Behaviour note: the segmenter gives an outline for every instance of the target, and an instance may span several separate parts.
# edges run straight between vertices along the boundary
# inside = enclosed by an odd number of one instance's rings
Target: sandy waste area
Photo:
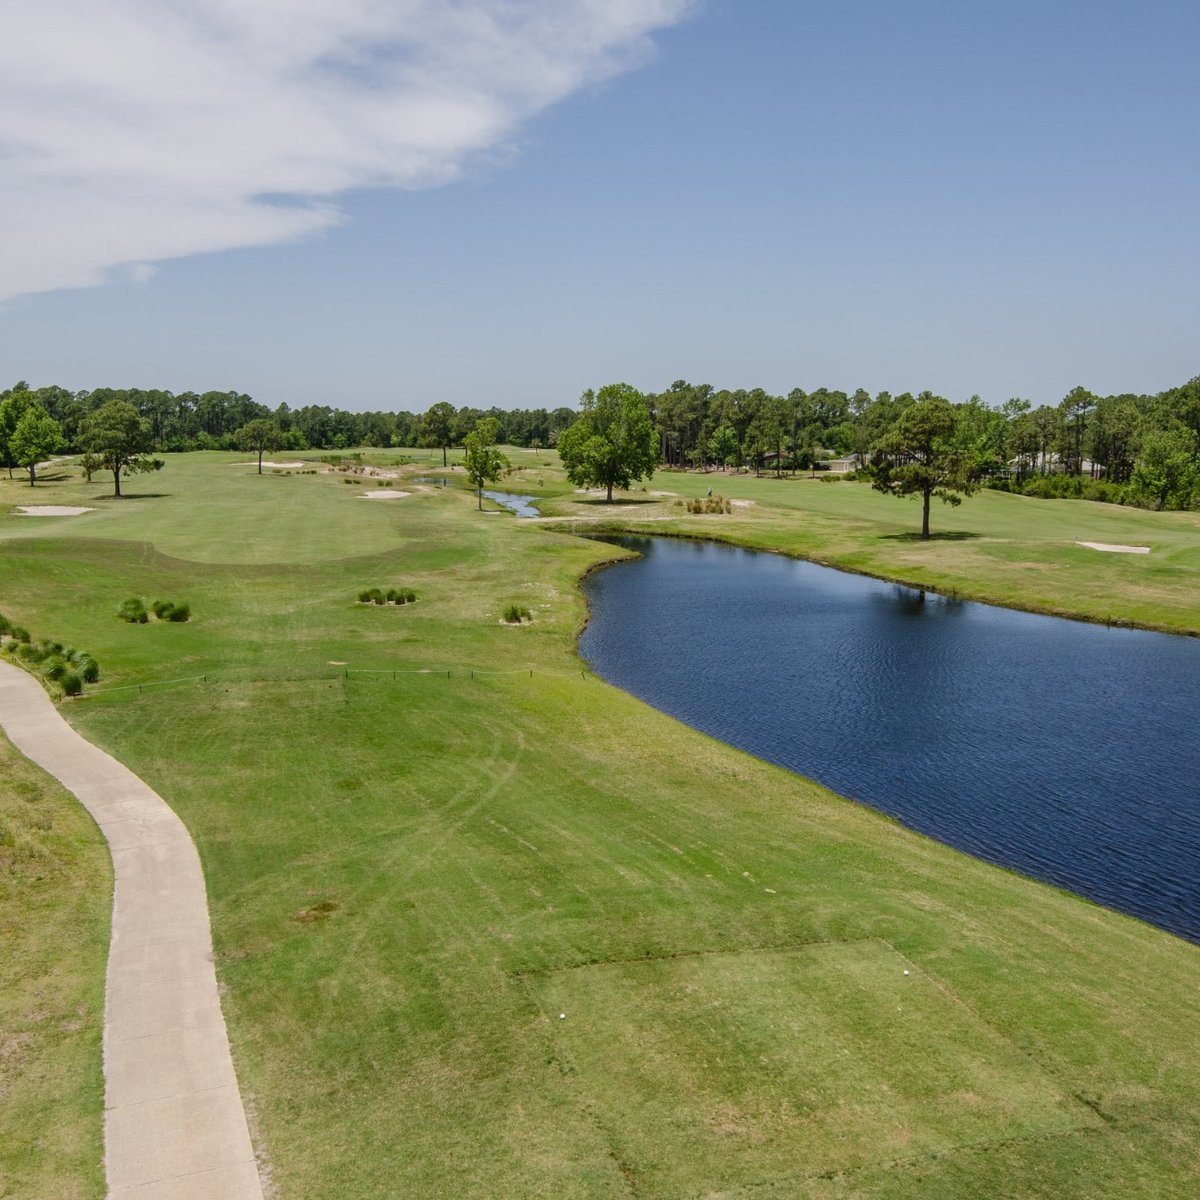
[[[1112,553],[1137,554],[1150,554],[1150,547],[1121,544],[1113,544],[1083,541],[1078,541],[1076,544],[1098,551]]]
[[[25,506],[17,506],[16,511],[18,515],[40,517],[73,516],[84,514],[95,510],[89,507],[54,505],[29,505]]]

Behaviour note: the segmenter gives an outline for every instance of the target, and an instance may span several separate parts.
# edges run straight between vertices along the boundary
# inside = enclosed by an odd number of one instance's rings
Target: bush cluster
[[[502,619],[505,624],[519,624],[532,621],[532,613],[528,607],[514,603],[510,603],[503,610]]]
[[[390,588],[385,592],[378,588],[371,588],[360,591],[358,595],[359,602],[366,604],[384,605],[389,604],[402,605],[415,602],[417,598],[416,594],[412,589],[404,588]]]
[[[176,623],[182,623],[190,620],[190,606],[187,602],[179,603],[162,600],[155,600],[148,611],[143,601],[138,597],[131,597],[120,605],[117,615],[126,622],[137,624],[147,624],[151,610],[158,620]]]
[[[987,480],[987,486],[994,489],[1045,499],[1081,499],[1120,504],[1131,503],[1126,485],[1061,473],[1042,476],[1032,476],[1020,481],[1014,478]]]
[[[151,607],[154,614],[158,619],[176,623],[187,622],[190,618],[190,606],[187,602],[179,603],[161,600],[155,600]]]
[[[99,663],[89,654],[58,642],[33,641],[28,631],[16,625],[0,613],[0,651],[13,655],[29,666],[37,668],[45,679],[53,683],[66,695],[77,695],[82,692],[84,683],[95,683],[100,677]]]
[[[674,502],[676,506],[684,506],[689,513],[698,514],[727,514],[732,513],[732,501],[719,495],[696,498],[685,501],[678,499]]]
[[[140,598],[132,597],[122,603],[118,611],[119,618],[129,623],[144,624],[148,622],[149,616],[144,603]]]

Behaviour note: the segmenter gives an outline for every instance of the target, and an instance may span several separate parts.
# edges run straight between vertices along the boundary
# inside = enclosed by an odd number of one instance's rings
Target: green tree
[[[1152,431],[1145,436],[1140,455],[1132,473],[1131,488],[1136,496],[1150,500],[1160,512],[1170,503],[1174,507],[1183,508],[1188,506],[1200,485],[1200,469],[1197,465],[1197,437],[1190,429],[1178,427],[1173,429]]]
[[[645,397],[627,383],[614,383],[601,388],[597,394],[589,390],[582,397],[579,419],[558,437],[558,450],[569,479],[579,487],[601,486],[607,488],[607,502],[612,503],[614,486],[627,489],[632,481],[651,476],[656,464],[656,435]]]
[[[479,507],[482,511],[482,493],[485,483],[497,480],[511,468],[509,460],[497,447],[496,443],[500,427],[499,421],[491,416],[478,420],[473,431],[464,437],[464,464],[468,478],[476,488]]]
[[[127,475],[161,469],[163,461],[149,457],[153,434],[149,423],[140,417],[133,405],[125,401],[113,400],[104,404],[86,417],[81,427],[80,440],[85,451],[98,457],[104,469],[112,470],[114,479],[114,496],[121,497],[120,480],[122,473]]]
[[[721,424],[709,438],[708,450],[710,457],[724,468],[728,468],[730,462],[737,453],[737,440],[735,430],[728,424]]]
[[[894,495],[920,495],[923,503],[921,538],[929,539],[930,501],[934,496],[953,506],[960,504],[963,496],[972,494],[977,488],[974,471],[975,465],[972,453],[960,444],[958,414],[946,399],[923,392],[916,402],[904,411],[893,428],[874,445],[868,470],[875,489]]]
[[[61,426],[38,404],[27,408],[18,421],[9,439],[9,452],[15,465],[28,469],[31,487],[35,485],[37,463],[62,447],[63,441]]]
[[[31,393],[25,381],[21,381],[0,395],[0,463],[8,469],[10,479],[12,476],[12,470],[17,464],[12,451],[11,438],[22,416],[34,403]]]
[[[272,452],[279,449],[282,444],[283,436],[276,420],[259,418],[250,421],[234,432],[234,439],[239,448],[245,451],[257,453],[258,474],[262,474],[262,464],[264,452]]]
[[[428,446],[439,447],[443,450],[443,466],[447,466],[447,448],[452,443],[456,412],[452,405],[445,401],[434,404],[425,414],[421,424],[421,434],[423,443]]]

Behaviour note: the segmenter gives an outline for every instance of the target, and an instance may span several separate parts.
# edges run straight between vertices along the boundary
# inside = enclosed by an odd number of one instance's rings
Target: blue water
[[[488,497],[502,506],[511,510],[520,518],[531,518],[540,516],[539,510],[535,507],[538,497],[519,495],[499,491],[483,490],[483,496]]]
[[[690,725],[856,798],[943,842],[1091,898],[1200,942],[1200,640],[1089,625],[949,599],[789,559],[706,543],[623,538],[645,556],[590,575],[585,585],[592,612],[580,649],[597,674]]]

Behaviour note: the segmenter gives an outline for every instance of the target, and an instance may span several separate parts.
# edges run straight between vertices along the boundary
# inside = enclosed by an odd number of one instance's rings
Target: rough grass
[[[185,817],[204,859],[234,1055],[281,1195],[358,1200],[388,1195],[610,1197],[1191,1197],[1200,1180],[1200,1067],[1191,1048],[1200,1014],[1200,950],[1154,929],[943,848],[816,786],[694,733],[580,671],[571,641],[584,616],[577,575],[613,550],[516,519],[478,516],[465,489],[420,490],[401,506],[363,504],[329,476],[243,479],[217,455],[171,461],[185,502],[169,520],[138,500],[147,529],[51,525],[0,519],[7,615],[95,650],[107,672],[94,697],[65,709],[73,723],[144,776]],[[804,542],[816,521],[850,548],[884,536],[861,515],[765,509],[768,486],[800,498],[802,484],[721,480],[724,494],[764,497],[745,517],[680,517],[682,523]],[[125,627],[111,611],[130,590],[190,597],[196,617],[185,626]],[[353,580],[403,577],[423,602],[388,611],[355,604]],[[495,618],[517,596],[538,618],[518,639]],[[228,485],[252,508],[235,527],[222,523]],[[562,506],[587,504],[538,464]],[[836,502],[875,504],[903,518],[903,503],[873,496]],[[705,488],[704,479],[667,476],[662,489]],[[323,530],[341,529],[335,557]]]
[[[103,1197],[101,1035],[111,899],[109,858],[98,830],[77,801],[21,756],[0,735],[0,1130],[0,1196],[36,1197],[40,1200],[82,1200]]]

